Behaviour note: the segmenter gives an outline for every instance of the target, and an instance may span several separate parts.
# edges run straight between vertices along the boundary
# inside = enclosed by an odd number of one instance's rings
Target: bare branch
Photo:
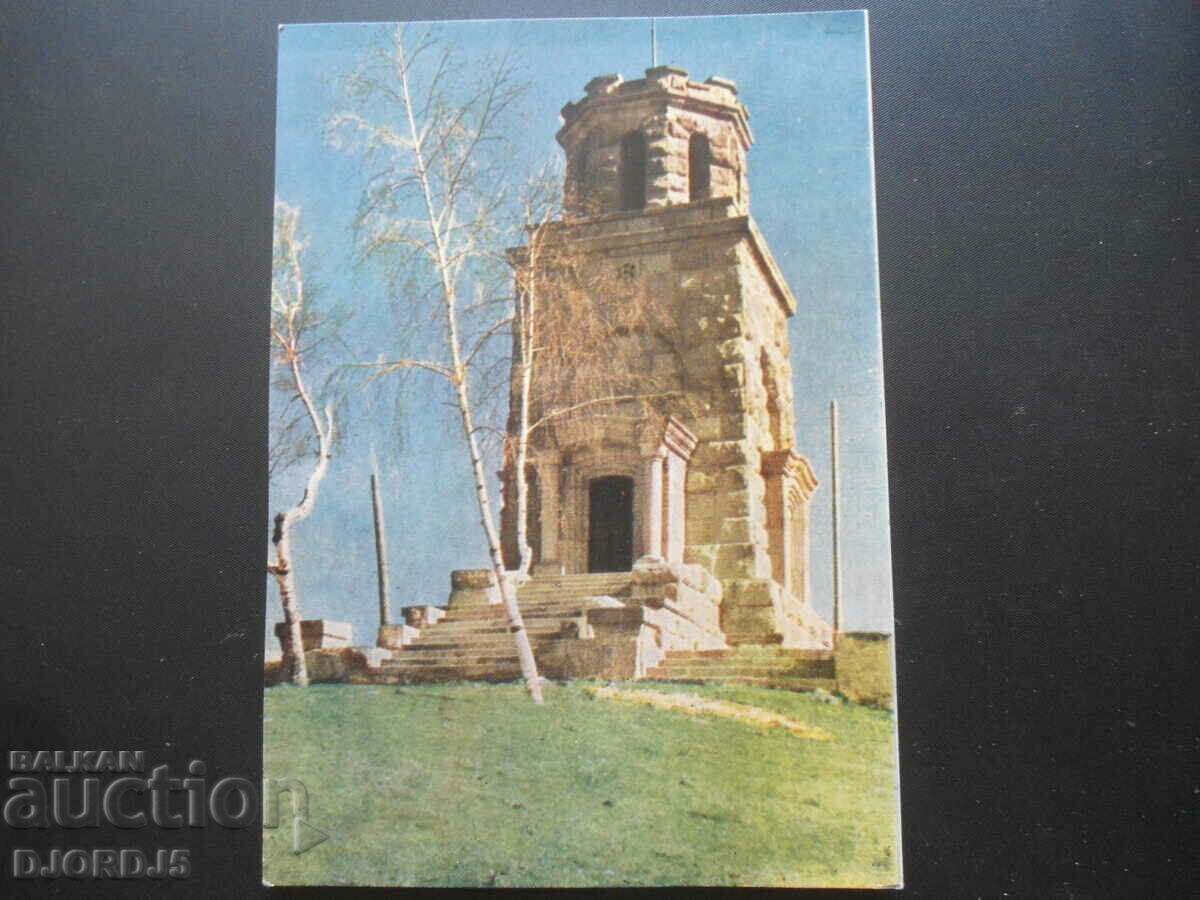
[[[365,363],[352,364],[356,367],[374,368],[378,370],[367,380],[373,380],[383,375],[389,374],[407,368],[417,368],[426,370],[453,381],[455,376],[453,370],[443,365],[427,361],[408,359],[403,359],[385,362]]]
[[[393,31],[386,66],[391,85],[386,92],[358,72],[346,87],[360,102],[381,97],[393,102],[403,126],[398,131],[356,113],[333,117],[329,124],[330,139],[373,159],[387,158],[368,185],[356,221],[362,258],[395,264],[395,249],[415,254],[434,277],[438,312],[426,319],[440,323],[448,360],[445,364],[410,358],[364,365],[376,370],[371,379],[402,369],[419,368],[441,375],[450,385],[474,481],[481,525],[517,646],[523,674],[535,701],[542,699],[536,666],[514,593],[506,577],[499,537],[489,495],[489,479],[479,439],[488,429],[475,421],[480,397],[472,392],[471,371],[490,339],[509,326],[505,315],[481,325],[476,319],[484,307],[465,303],[459,287],[481,276],[478,263],[496,256],[487,245],[496,232],[494,221],[505,195],[502,185],[484,180],[481,148],[497,139],[499,118],[516,98],[507,61],[487,72],[480,85],[454,100],[450,74],[461,71],[447,49],[430,56],[434,43],[425,36],[410,42],[404,25]],[[392,267],[388,280],[418,281],[415,268],[402,273]]]

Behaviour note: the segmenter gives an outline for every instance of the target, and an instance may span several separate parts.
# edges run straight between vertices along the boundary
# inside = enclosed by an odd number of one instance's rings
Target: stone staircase
[[[645,678],[652,680],[695,683],[714,682],[781,688],[798,691],[811,691],[819,688],[832,692],[836,689],[833,652],[828,650],[787,649],[774,645],[741,644],[724,650],[668,651],[660,664],[646,671]]]
[[[383,663],[380,672],[381,680],[402,683],[423,683],[466,680],[502,682],[520,678],[521,674],[515,644],[509,631],[507,616],[501,604],[452,609],[438,622],[422,629],[419,637]],[[625,602],[631,591],[630,572],[575,575],[535,576],[518,590],[518,600],[535,656],[546,643],[558,639],[563,633],[564,623],[581,616],[585,609],[605,604],[588,597],[608,596]]]

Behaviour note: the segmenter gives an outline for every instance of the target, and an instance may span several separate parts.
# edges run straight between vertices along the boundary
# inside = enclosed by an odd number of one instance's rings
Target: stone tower
[[[745,162],[753,137],[734,82],[715,77],[697,83],[682,69],[660,65],[633,82],[612,74],[589,81],[584,98],[565,105],[557,138],[566,153],[565,217],[552,227],[575,280],[595,303],[633,312],[657,311],[640,325],[615,327],[608,350],[620,387],[552,377],[534,367],[531,402],[535,418],[574,406],[580,411],[553,419],[531,436],[527,472],[531,483],[528,526],[536,576],[631,570],[635,580],[702,584],[719,608],[720,631],[729,643],[779,643],[795,647],[829,647],[831,631],[809,605],[808,548],[809,500],[817,484],[809,463],[796,451],[787,323],[796,303],[750,214]],[[506,501],[502,527],[510,566],[516,563],[511,459],[504,474]],[[643,399],[597,403],[604,395],[632,396],[648,385]],[[519,273],[531,260],[518,249],[513,257]]]

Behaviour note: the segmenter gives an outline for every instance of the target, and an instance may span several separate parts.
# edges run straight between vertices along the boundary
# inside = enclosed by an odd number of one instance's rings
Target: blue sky
[[[799,303],[790,325],[798,450],[809,458],[821,483],[812,502],[812,603],[826,617],[832,604],[828,402],[835,397],[841,410],[843,625],[849,629],[892,630],[891,587],[865,13],[830,13],[657,19],[658,63],[683,67],[698,81],[715,74],[736,81],[756,140],[748,155],[750,208]],[[302,615],[351,622],[357,643],[373,644],[377,618],[374,552],[368,485],[370,447],[379,456],[389,539],[393,606],[446,602],[450,569],[486,565],[486,552],[461,442],[443,384],[432,376],[396,401],[379,392],[356,394],[339,456],[334,459],[313,515],[295,528],[293,544]],[[355,265],[351,224],[365,176],[359,160],[326,144],[321,124],[341,107],[336,81],[380,38],[382,25],[287,25],[279,34],[276,195],[301,209],[313,277],[323,285],[322,298],[354,313],[345,333],[347,344],[366,359],[395,355],[404,312],[389,301],[377,273]],[[562,105],[583,95],[583,86],[595,75],[617,72],[636,79],[651,62],[647,19],[448,22],[434,27],[470,57],[515,47],[520,77],[532,85],[520,108],[520,141],[530,163],[561,155],[554,138]],[[298,501],[305,470],[297,468],[272,480],[271,513]],[[267,623],[281,619],[277,592],[268,584]]]

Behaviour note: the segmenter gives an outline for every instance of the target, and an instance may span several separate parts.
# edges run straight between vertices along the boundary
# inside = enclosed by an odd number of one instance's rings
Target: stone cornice
[[[789,491],[795,490],[801,500],[809,500],[819,483],[807,459],[793,449],[764,452],[762,456],[762,471],[765,477],[777,476],[781,478]]]
[[[647,252],[668,248],[681,242],[726,234],[745,235],[778,302],[788,317],[795,314],[796,301],[754,220],[747,214],[740,214],[732,198],[717,199],[653,210],[611,214],[555,223],[553,228],[582,253],[603,253],[619,249]],[[517,247],[506,251],[510,264],[518,266],[527,262],[527,248]]]
[[[714,77],[702,82],[690,81],[685,70],[669,66],[646,69],[645,78],[627,82],[619,75],[605,75],[592,79],[585,88],[586,96],[563,106],[561,113],[564,123],[556,134],[557,141],[566,149],[570,149],[569,133],[592,117],[595,111],[609,111],[615,106],[651,103],[660,105],[664,109],[669,106],[730,121],[744,149],[749,149],[754,140],[748,122],[749,114],[737,98],[736,84],[726,79]]]
[[[729,234],[744,234],[749,240],[751,249],[785,315],[789,317],[796,315],[796,300],[754,219],[740,212],[731,197],[719,197],[714,199],[659,209],[622,212],[552,223],[552,238],[567,241],[582,253],[604,253],[616,250],[632,250],[643,253],[665,250],[680,242]],[[518,268],[529,263],[529,247],[508,247],[505,253],[510,265]]]
[[[751,244],[787,317],[794,315],[796,308],[796,301],[768,247],[765,239],[762,235],[753,219],[746,215],[747,228],[751,237]]]

